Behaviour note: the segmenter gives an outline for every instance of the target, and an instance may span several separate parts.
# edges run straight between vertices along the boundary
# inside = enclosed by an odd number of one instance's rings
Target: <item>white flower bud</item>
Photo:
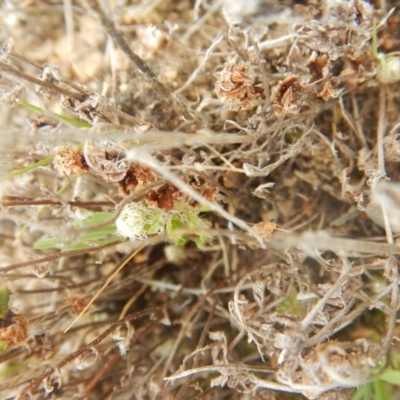
[[[124,207],[116,222],[117,233],[121,236],[132,240],[139,239],[144,239],[149,235],[165,233],[166,220],[168,216],[167,212],[161,209],[150,207],[141,203],[130,203]]]

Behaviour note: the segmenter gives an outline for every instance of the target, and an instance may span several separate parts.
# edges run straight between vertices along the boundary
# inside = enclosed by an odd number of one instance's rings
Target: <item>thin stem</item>
[[[37,199],[20,197],[8,196],[4,196],[0,201],[0,205],[4,207],[32,206],[45,205],[65,205],[59,201],[48,199]],[[64,204],[72,207],[78,207],[91,209],[95,208],[98,209],[104,207],[113,207],[114,203],[110,201],[69,201]]]
[[[57,86],[47,81],[41,80],[25,73],[10,65],[4,62],[0,61],[0,69],[5,71],[19,78],[37,85],[42,86],[48,89],[56,92],[63,95],[77,100],[83,102],[87,96],[77,93],[68,90]]]
[[[90,301],[78,315],[64,331],[65,334],[78,320],[79,320],[82,315],[86,313],[94,302],[100,295],[109,284],[115,277],[128,263],[130,261],[145,247],[141,246],[130,255],[127,258],[107,279],[103,285],[98,291],[92,298]]]
[[[389,318],[386,337],[382,344],[382,355],[386,355],[387,352],[392,342],[396,326],[397,320],[397,312],[399,305],[399,284],[398,263],[395,257],[391,256],[387,261],[387,268],[390,275],[390,279],[392,283],[392,287],[390,303],[390,309]]]
[[[53,261],[63,258],[93,253],[97,252],[109,247],[115,246],[123,241],[119,241],[117,242],[110,243],[85,249],[72,250],[60,252],[52,255],[29,261],[10,265],[4,267],[0,267],[0,273],[3,273],[18,269],[25,267]]]
[[[117,46],[121,49],[128,58],[136,67],[142,73],[150,80],[156,90],[165,96],[167,99],[171,97],[171,90],[168,88],[160,82],[155,74],[142,58],[135,53],[123,37],[118,31],[114,23],[106,14],[102,8],[98,3],[97,0],[83,0],[88,6],[97,16],[106,32]]]
[[[385,168],[384,149],[383,142],[387,123],[386,122],[386,104],[385,87],[381,87],[379,91],[379,104],[378,115],[377,138],[377,142],[376,146],[378,158],[378,169],[381,175],[384,176],[386,175]]]
[[[322,309],[326,303],[329,298],[333,297],[333,294],[348,280],[349,276],[347,271],[345,271],[318,302],[315,305],[308,313],[301,323],[303,330],[307,328],[314,318]]]

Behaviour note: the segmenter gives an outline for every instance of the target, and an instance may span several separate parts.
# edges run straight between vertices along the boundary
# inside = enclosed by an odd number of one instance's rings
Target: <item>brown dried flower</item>
[[[0,340],[5,341],[7,349],[24,343],[27,338],[27,323],[24,317],[17,315],[11,318],[5,318],[7,319],[0,318]]]
[[[253,226],[254,230],[267,242],[271,240],[271,236],[274,231],[276,230],[277,224],[273,222],[269,221],[264,221],[258,223]]]
[[[226,102],[233,111],[250,109],[260,104],[260,97],[264,91],[259,76],[255,73],[253,65],[242,65],[238,66],[232,65],[228,65],[221,73],[215,85],[215,91],[218,97]]]
[[[127,172],[125,176],[121,181],[117,182],[117,186],[121,195],[124,197],[126,196],[139,185],[143,185],[155,182],[157,178],[156,174],[149,168],[138,164],[131,164],[130,168]]]
[[[84,310],[87,305],[86,301],[80,298],[71,296],[67,296],[66,300],[69,306],[70,305],[73,312],[78,315],[79,314]]]
[[[139,164],[132,164],[130,170],[135,176],[139,184],[145,184],[154,183],[157,179],[157,177],[153,170],[149,168]]]
[[[81,173],[90,170],[86,162],[81,149],[74,147],[66,146],[62,146],[55,151],[53,164],[56,170],[65,176],[69,177],[69,176]]]
[[[137,185],[138,185],[138,181],[135,175],[132,170],[129,170],[124,178],[120,181],[116,183],[118,189],[121,196],[125,197],[129,195],[130,191],[134,190]]]
[[[161,186],[161,187],[151,191],[146,199],[149,203],[158,207],[165,210],[172,210],[174,203],[174,196],[173,198],[174,193],[178,191],[178,189],[168,182]]]
[[[170,183],[166,183],[159,188],[151,191],[145,199],[152,205],[158,207],[165,210],[170,210],[173,208],[176,201],[189,204],[189,205],[194,206],[198,203]],[[187,183],[191,185],[197,192],[205,198],[210,201],[217,201],[216,189],[207,186],[202,182],[189,182],[185,179],[182,179]]]

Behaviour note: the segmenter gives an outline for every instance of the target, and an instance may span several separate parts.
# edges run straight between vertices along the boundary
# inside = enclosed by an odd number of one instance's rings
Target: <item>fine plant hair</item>
[[[334,0],[316,1],[239,0],[151,1],[58,0],[51,2],[5,2],[0,7],[0,305],[0,398],[11,399],[258,399],[397,399],[400,374],[398,310],[399,305],[400,163],[399,121],[400,87],[400,12],[395,1]]]

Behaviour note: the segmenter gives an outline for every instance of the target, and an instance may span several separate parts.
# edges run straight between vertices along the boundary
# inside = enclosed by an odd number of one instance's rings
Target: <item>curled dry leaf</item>
[[[344,344],[331,341],[319,345],[312,349],[305,350],[302,355],[296,355],[292,354],[287,357],[280,367],[276,375],[279,381],[291,387],[300,389],[303,395],[310,399],[319,398],[320,393],[336,388],[354,387],[360,384],[366,380],[370,374],[370,370],[374,363],[371,364],[371,360],[377,361],[378,354],[377,350],[377,346],[367,343]]]
[[[303,87],[299,81],[298,77],[294,75],[290,75],[278,84],[273,90],[271,98],[271,104],[276,115],[278,116],[286,114],[294,114],[299,112],[299,108],[297,102],[297,97],[299,93]]]
[[[325,101],[327,101],[332,98],[338,98],[342,91],[342,89],[334,89],[329,81],[326,81],[322,89],[316,96],[323,99]]]
[[[313,51],[310,57],[305,66],[309,68],[311,73],[312,79],[311,77],[312,81],[314,81],[319,80],[328,76],[330,69],[328,63],[328,56],[325,54],[320,55],[315,51]]]
[[[100,359],[100,355],[98,349],[95,347],[91,346],[87,348],[85,352],[84,352],[74,359],[75,365],[78,370],[83,370],[90,367]]]

